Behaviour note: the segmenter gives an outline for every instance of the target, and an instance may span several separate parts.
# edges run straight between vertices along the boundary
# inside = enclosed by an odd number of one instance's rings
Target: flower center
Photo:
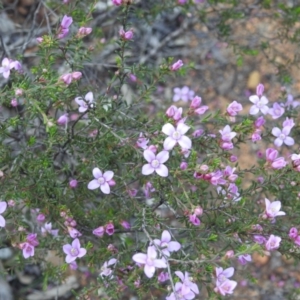
[[[280,109],[276,109],[275,112],[276,115],[280,115],[281,114],[281,110]]]
[[[227,280],[226,276],[225,276],[222,274],[221,273],[218,277],[218,281],[221,283],[222,283]]]
[[[174,138],[172,139],[179,140],[181,137],[181,133],[177,131],[175,131],[172,136]]]
[[[97,180],[100,185],[104,184],[106,181],[104,177],[99,177]]]
[[[161,244],[161,248],[167,248],[168,247],[168,243],[166,242],[162,242]]]
[[[286,136],[282,133],[279,135],[279,138],[282,140],[284,140]]]
[[[70,251],[71,255],[75,257],[76,255],[77,257],[79,253],[78,249],[74,248],[73,246]]]
[[[155,159],[151,162],[151,166],[156,169],[157,168],[159,167],[160,163],[157,159]]]

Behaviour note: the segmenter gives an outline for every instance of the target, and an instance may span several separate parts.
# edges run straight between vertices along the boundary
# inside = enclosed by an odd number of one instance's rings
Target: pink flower
[[[197,285],[193,282],[189,276],[189,273],[187,272],[185,272],[184,276],[183,273],[181,271],[175,271],[175,274],[179,277],[182,282],[182,283],[181,291],[183,291],[187,294],[189,293],[193,293],[195,298],[195,294],[199,294],[199,290]],[[192,298],[183,298],[186,299],[194,299]],[[175,289],[176,291],[176,288]]]
[[[0,227],[5,227],[6,223],[6,222],[4,218],[1,214],[4,213],[7,208],[7,203],[5,201],[1,201],[0,204]]]
[[[78,80],[82,77],[82,73],[78,71],[73,72],[71,73],[72,79],[77,80]]]
[[[194,113],[200,115],[204,114],[209,108],[208,106],[202,106],[200,107],[196,109],[195,109]]]
[[[67,124],[69,120],[68,114],[65,114],[61,116],[57,119],[57,124],[59,125],[63,125],[62,126]]]
[[[238,262],[242,265],[246,265],[247,263],[252,261],[252,259],[250,255],[248,254],[245,254],[238,256]]]
[[[273,119],[277,119],[283,115],[285,111],[286,110],[282,107],[276,102],[273,104],[273,108],[270,108],[268,112],[272,117]]]
[[[16,98],[13,98],[11,101],[11,106],[13,107],[17,107],[18,106],[18,102]]]
[[[39,214],[38,215],[36,219],[38,222],[44,222],[46,217],[45,216],[45,215],[41,213]]]
[[[181,162],[180,167],[181,170],[186,170],[188,166],[187,162]]]
[[[77,187],[78,183],[79,182],[75,179],[71,179],[73,180],[70,180],[69,184],[70,188],[75,189]]]
[[[108,223],[105,227],[105,232],[109,235],[113,235],[114,231],[114,227],[113,223]]]
[[[281,157],[277,158],[278,154],[278,151],[272,148],[268,148],[266,151],[266,158],[269,163],[270,163],[272,168],[275,169],[280,169],[286,166],[287,163],[283,157]]]
[[[41,229],[42,236],[43,234],[44,236],[48,233],[56,237],[57,235],[58,237],[58,231],[60,230],[56,229],[52,229],[52,224],[51,222],[49,223],[45,223],[45,224]]]
[[[20,244],[20,248],[22,249],[23,257],[26,259],[30,257],[33,257],[35,252],[35,247],[30,244],[30,243],[25,242]]]
[[[117,261],[117,259],[113,258],[108,261],[106,263],[105,261],[102,267],[101,268],[100,276],[103,278],[104,277],[108,277],[113,278],[112,273],[113,271],[109,266],[115,265]]]
[[[67,227],[69,234],[72,238],[76,238],[82,235],[77,229],[69,226],[67,226]]]
[[[264,244],[266,242],[266,238],[264,236],[260,235],[254,235],[253,238],[254,242],[257,242],[255,243],[262,245],[260,244]]]
[[[144,271],[145,275],[149,278],[153,277],[155,272],[155,268],[166,268],[167,266],[164,260],[160,259],[157,259],[157,253],[154,246],[149,246],[147,250],[147,254],[142,253],[138,253],[134,255],[133,255],[132,259],[136,262],[144,265]]]
[[[217,286],[214,290],[218,293],[224,296],[228,294],[232,294],[233,292],[233,291],[237,285],[237,282],[232,280],[226,280],[221,284]]]
[[[165,281],[169,280],[169,274],[166,272],[160,272],[160,274],[158,276],[158,281],[161,283],[165,282]]]
[[[99,227],[93,230],[93,234],[99,237],[102,237],[103,236],[105,232],[105,228],[102,226]]]
[[[77,97],[76,96],[75,101],[79,106],[79,112],[82,113],[86,112],[89,108],[93,102],[93,94],[92,92],[88,92],[85,96],[84,100],[83,101],[82,97]]]
[[[145,150],[143,156],[144,154],[144,157],[148,163],[143,166],[142,170],[142,174],[145,175],[149,175],[153,173],[155,171],[159,176],[166,177],[168,176],[168,169],[164,164],[169,158],[169,152],[167,151],[162,151],[156,155],[151,151],[149,150]]]
[[[115,6],[119,6],[122,5],[123,0],[112,0],[112,2]]]
[[[193,214],[189,215],[189,220],[192,224],[196,226],[200,226],[201,222],[199,218],[198,218],[196,214]]]
[[[80,38],[90,34],[92,32],[92,28],[80,27],[77,34],[77,37],[81,37]]]
[[[59,80],[63,81],[66,85],[69,85],[72,81],[72,74],[70,73],[66,73],[68,74],[62,74],[64,75],[60,76]]]
[[[265,124],[265,120],[263,116],[259,116],[261,117],[257,118],[254,124],[255,127],[258,128],[259,128]]]
[[[234,268],[232,267],[228,268],[224,270],[223,269],[222,267],[218,268],[217,266],[216,271],[216,278],[217,276],[216,284],[217,286],[221,285],[224,281],[228,280],[229,278],[233,276],[234,272]]]
[[[290,107],[295,108],[300,105],[300,102],[298,101],[294,101],[294,99],[292,95],[290,94],[287,95],[287,100],[284,106],[290,108]]]
[[[122,39],[123,38],[125,40],[131,40],[133,37],[133,31],[131,30],[125,32],[124,29],[120,29],[119,33]]]
[[[108,182],[113,179],[114,173],[111,171],[107,171],[102,174],[102,171],[98,168],[94,168],[93,171],[93,176],[96,178],[91,181],[90,181],[88,185],[88,189],[93,190],[99,188],[100,188],[103,193],[106,194],[110,194],[110,187]]]
[[[289,232],[289,237],[292,239],[296,239],[298,236],[298,230],[294,227],[292,227]]]
[[[59,39],[61,39],[65,37],[66,37],[69,32],[69,28],[73,21],[72,17],[70,17],[66,15],[65,15],[62,20],[59,31],[58,36]]]
[[[192,109],[198,109],[196,108],[200,107],[202,101],[201,97],[195,96],[192,100],[190,107]]]
[[[278,249],[280,245],[281,239],[282,241],[281,237],[275,236],[272,233],[269,238],[267,242],[265,243],[265,247],[267,251],[272,251]]]
[[[131,227],[130,223],[124,220],[120,222],[121,226],[125,229],[130,229]]]
[[[241,104],[236,101],[231,102],[227,108],[227,112],[229,115],[230,116],[236,116],[238,112],[240,112],[243,108]]]
[[[170,233],[166,230],[165,229],[162,233],[162,235],[161,240],[157,239],[154,239],[153,242],[162,249],[162,254],[163,252],[166,256],[170,256],[170,252],[178,251],[181,247],[180,243],[179,243],[176,241],[171,241],[171,237]]]
[[[148,145],[149,139],[146,139],[143,134],[142,132],[141,132],[138,139],[136,143],[136,146],[145,150],[146,149],[148,148],[147,143]]]
[[[84,256],[86,253],[87,252],[86,249],[82,248],[81,247],[79,240],[77,238],[73,240],[72,244],[67,244],[63,246],[63,250],[66,255],[67,253],[66,260],[65,258],[66,263],[70,263],[75,261],[77,259],[75,258],[80,258]]]
[[[264,96],[262,96],[260,97],[256,95],[253,95],[249,97],[249,99],[254,105],[250,108],[250,112],[248,112],[252,115],[256,115],[260,110],[263,114],[267,114],[269,110],[268,105],[267,107],[268,99]]]
[[[292,118],[291,119],[287,118],[286,119],[282,124],[283,127],[288,127],[293,128],[295,124]]]
[[[43,42],[43,38],[41,37],[37,37],[36,40],[39,44]]]
[[[183,65],[183,64],[182,60],[179,60],[173,64],[170,68],[171,71],[175,71],[182,67]]]
[[[219,133],[220,131],[222,141],[226,142],[230,142],[236,135],[237,134],[236,132],[232,132],[231,129],[229,125],[226,125],[223,130],[219,130]]]
[[[287,214],[286,213],[282,211],[280,211],[281,207],[281,202],[279,201],[275,201],[271,203],[266,197],[265,200],[265,204],[266,206],[264,216],[272,220],[278,216],[282,216]]]
[[[274,140],[274,144],[278,147],[282,146],[283,143],[287,145],[287,146],[291,146],[294,145],[294,139],[288,136],[290,132],[291,128],[292,127],[284,127],[281,131],[278,127],[274,127],[272,130],[272,134],[276,137],[278,137]]]
[[[2,61],[2,66],[0,68],[0,73],[2,73],[4,78],[9,78],[10,74],[10,70],[15,67],[15,62],[7,58],[4,58]]]
[[[188,137],[184,135],[190,128],[190,127],[183,123],[179,123],[175,129],[173,125],[169,123],[168,123],[163,126],[162,131],[164,133],[169,136],[165,139],[164,144],[164,149],[166,150],[170,150],[174,148],[174,146],[178,143],[182,148],[186,149],[190,149],[192,146],[192,141]]]
[[[194,91],[190,90],[189,87],[185,86],[181,89],[177,87],[175,89],[174,87],[174,92],[173,101],[176,102],[180,100],[185,101],[183,102],[188,102],[188,100],[191,100],[194,95]]]
[[[166,299],[167,300],[184,300],[193,299],[195,298],[195,294],[188,288],[183,284],[179,282],[178,281],[175,285],[175,294],[174,292],[169,295],[171,296],[167,296]]]

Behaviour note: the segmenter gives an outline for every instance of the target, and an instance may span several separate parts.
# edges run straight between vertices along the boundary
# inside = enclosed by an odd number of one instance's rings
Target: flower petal
[[[291,146],[294,145],[294,139],[290,137],[286,137],[284,140],[284,142],[287,146]]]
[[[69,244],[65,244],[67,245],[63,245],[63,250],[65,254],[69,254],[72,248],[73,247]]]
[[[170,231],[165,230],[162,232],[162,236],[161,241],[163,242],[167,242],[167,243],[171,241],[171,236],[169,232]]]
[[[84,248],[80,248],[79,251],[79,253],[77,257],[81,258],[82,257],[87,253],[87,250]]]
[[[192,142],[190,138],[186,136],[181,136],[181,137],[178,141],[179,145],[184,149],[190,149],[192,146]]]
[[[162,128],[162,132],[169,136],[173,134],[175,130],[174,126],[172,124],[169,123],[165,124]]]
[[[161,152],[157,154],[156,159],[161,163],[165,163],[169,158],[169,152],[167,151],[161,151]]]
[[[86,99],[89,103],[93,102],[93,93],[92,92],[88,92],[85,96],[85,101]]]
[[[183,123],[179,123],[176,129],[183,135],[190,129],[190,127]]]
[[[87,189],[93,190],[99,188],[100,186],[99,182],[95,179],[89,182],[87,187],[89,188]]]
[[[163,145],[165,150],[169,150],[173,149],[177,142],[177,141],[171,138],[172,137],[167,137],[165,140]]]
[[[147,260],[147,255],[143,253],[136,253],[138,254],[133,255],[132,259],[136,262],[141,264],[145,264]]]
[[[98,168],[94,168],[92,172],[94,177],[97,179],[103,176],[102,171]]]
[[[145,164],[144,166],[143,164],[142,170],[142,174],[145,175],[149,175],[153,173],[155,169],[149,164]]]
[[[6,222],[3,216],[1,214],[0,217],[0,227],[5,227],[6,223]]]
[[[251,106],[249,113],[249,114],[254,115],[255,115],[259,112],[259,108],[257,106],[253,105],[254,106]]]
[[[164,261],[161,259],[155,259],[154,262],[154,266],[158,268],[166,268],[167,266],[165,262],[166,261]]]
[[[249,99],[251,102],[255,104],[259,101],[259,97],[257,95],[253,95],[249,97]]]
[[[145,150],[143,154],[144,157],[148,163],[151,163],[155,158],[156,157],[154,153],[150,150]]]
[[[153,266],[151,266],[145,265],[144,270],[145,275],[149,278],[152,278],[154,275],[155,271],[155,267]]]
[[[156,173],[162,177],[167,177],[168,175],[168,169],[165,165],[161,164],[160,165],[159,167],[155,169]]]
[[[110,194],[110,187],[108,183],[106,181],[104,184],[100,185],[100,187],[101,191],[105,194]]]
[[[5,211],[7,207],[7,203],[5,201],[1,201],[0,204],[0,214],[1,214]]]
[[[112,171],[107,171],[103,174],[103,178],[104,177],[106,181],[108,181],[112,179],[114,175],[114,172]]]

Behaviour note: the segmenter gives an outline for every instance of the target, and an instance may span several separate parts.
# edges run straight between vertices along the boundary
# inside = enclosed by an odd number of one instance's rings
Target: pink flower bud
[[[102,237],[103,236],[105,232],[105,228],[102,226],[99,227],[93,230],[93,234],[99,237]]]
[[[173,105],[171,106],[167,109],[166,114],[169,118],[172,118],[177,110],[177,108]]]
[[[129,223],[130,222],[128,222],[124,220],[120,222],[121,226],[126,229],[130,229],[131,227]]]
[[[112,0],[112,2],[115,6],[119,6],[122,5],[123,0]]]
[[[36,40],[39,44],[43,42],[43,38],[41,37],[37,37]]]
[[[80,27],[77,34],[77,37],[83,37],[90,34],[92,32],[92,28]]]
[[[261,97],[263,95],[264,89],[264,85],[260,83],[260,85],[259,83],[256,89],[256,92],[257,96]]]
[[[260,116],[259,119],[258,117],[254,123],[254,125],[257,129],[258,128],[264,125],[265,124],[265,120],[263,116]]]
[[[233,155],[230,156],[230,161],[232,162],[236,162],[238,160],[237,156]]]
[[[66,212],[62,211],[61,210],[60,215],[61,217],[65,218],[66,216]]]
[[[57,124],[63,126],[67,124],[69,119],[68,114],[65,114],[61,116],[57,119]]]
[[[21,96],[23,94],[23,90],[19,88],[18,87],[15,91],[15,95],[17,96]]]
[[[133,74],[129,74],[129,77],[132,82],[136,82],[137,81],[137,77]]]
[[[70,222],[70,226],[75,227],[76,227],[77,223],[75,220],[73,220]]]
[[[108,223],[105,227],[105,232],[109,235],[113,235],[114,231],[114,227],[113,223]]]
[[[182,60],[179,60],[173,64],[170,68],[171,71],[175,71],[182,67],[183,65],[183,64]]]
[[[203,214],[203,210],[202,207],[198,206],[194,209],[194,214],[197,216],[201,216]]]
[[[74,262],[69,263],[69,266],[71,270],[76,270],[78,267],[77,263],[75,262],[77,261],[72,261]],[[69,1],[68,0],[64,0],[64,1],[64,3],[68,3],[69,2],[65,2],[65,1]]]
[[[73,180],[70,180],[69,184],[70,188],[74,188],[73,189],[77,187],[78,183],[79,182],[75,179],[71,179]]]
[[[157,147],[155,145],[151,145],[146,149],[151,151],[155,154],[157,151]]]
[[[38,222],[42,222],[45,221],[45,217],[46,218],[44,214],[39,214],[36,219]]]
[[[201,164],[200,169],[202,172],[207,172],[209,169],[210,168],[206,165],[202,165]]]
[[[11,199],[11,200],[8,201],[7,204],[9,207],[14,207],[15,205],[15,201]]]
[[[296,239],[298,236],[298,230],[294,227],[292,227],[289,232],[289,237],[292,239]]]
[[[208,110],[208,106],[202,106],[200,107],[195,110],[195,113],[199,115],[205,114],[204,113]]]
[[[108,186],[115,186],[116,184],[115,180],[112,179],[106,182],[110,185]]]
[[[123,38],[125,40],[131,40],[133,37],[133,31],[131,30],[125,32],[124,29],[120,29],[119,33],[122,39]]]
[[[130,197],[135,197],[137,194],[138,190],[136,189],[131,189],[127,191]]]
[[[109,244],[107,248],[107,250],[113,253],[117,253],[118,251],[116,247],[112,244]]]
[[[200,106],[202,101],[201,97],[195,96],[192,100],[190,107],[190,108],[195,109],[196,109]]]
[[[258,176],[260,177],[257,177],[257,182],[261,184],[264,182],[264,178],[262,176]]]
[[[77,80],[78,80],[82,77],[82,73],[78,71],[73,72],[71,73],[72,77],[72,79]]]
[[[180,167],[181,170],[186,170],[188,166],[187,162],[181,162]]]
[[[201,136],[204,132],[204,130],[202,129],[197,129],[199,130],[195,130],[192,135],[194,136],[192,137],[197,137]]]
[[[17,98],[16,100],[15,98],[11,100],[11,106],[13,107],[17,107],[18,105],[18,103]]]
[[[69,85],[72,81],[72,74],[68,73],[66,74],[65,74],[61,76],[60,77],[59,79],[65,83],[67,85]]]

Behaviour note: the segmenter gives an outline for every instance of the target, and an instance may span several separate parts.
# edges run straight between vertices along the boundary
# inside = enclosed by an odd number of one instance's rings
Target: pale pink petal
[[[106,181],[104,184],[100,185],[100,187],[101,191],[105,194],[110,194],[110,187],[108,183]]]
[[[10,74],[10,70],[7,70],[3,72],[3,77],[7,79],[8,77],[9,79]]]
[[[169,136],[173,134],[175,130],[174,126],[172,124],[169,123],[165,124],[162,128],[162,132]]]
[[[65,263],[70,263],[76,260],[77,257],[71,256],[72,255],[67,255],[65,261],[67,262]]]
[[[177,141],[171,138],[172,137],[167,137],[165,140],[163,145],[165,150],[169,150],[173,149],[177,142]]]
[[[169,158],[169,152],[167,151],[161,151],[156,157],[159,162],[161,163],[165,163]]]
[[[155,247],[153,246],[149,246],[147,250],[147,256],[152,258],[152,259],[157,257],[157,253]]]
[[[151,163],[155,158],[156,157],[154,153],[150,150],[145,150],[143,154],[143,155],[147,162]]]
[[[1,214],[0,217],[0,227],[5,227],[6,223],[6,222],[3,216]]]
[[[88,92],[85,96],[85,101],[86,99],[89,103],[93,102],[93,93],[92,92]]]
[[[78,238],[77,238],[73,240],[72,245],[73,248],[78,248],[76,249],[80,248],[80,243]]]
[[[171,236],[169,232],[170,231],[165,230],[162,232],[162,236],[161,241],[166,242],[167,242],[167,243],[171,241]]]
[[[270,205],[272,203],[266,198],[265,199],[265,203],[267,210]]]
[[[184,149],[190,149],[192,147],[192,143],[191,139],[186,136],[181,136],[181,137],[178,141],[179,145]]]
[[[230,267],[228,268],[223,271],[223,275],[228,278],[231,278],[229,277],[233,276],[234,272],[234,268],[232,267]]]
[[[114,172],[110,171],[106,171],[103,175],[103,177],[104,177],[106,181],[108,181],[112,179],[114,175]]]
[[[174,93],[178,94],[179,93],[180,94],[181,93],[181,89],[177,87],[175,89],[174,87],[174,91],[173,89]]]
[[[88,185],[88,189],[93,190],[99,188],[100,186],[99,182],[95,179],[91,181],[90,181]]]
[[[270,109],[266,106],[264,106],[260,108],[260,110],[263,114],[267,114],[269,110]]]
[[[82,106],[80,106],[78,110],[80,113],[83,113],[87,111],[87,108]]]
[[[155,267],[153,266],[151,266],[145,265],[144,270],[144,272],[148,278],[152,278],[154,275],[155,271]]]
[[[175,274],[180,278],[183,283],[184,280],[184,276],[182,272],[180,271],[175,271]]]
[[[109,260],[107,264],[107,266],[109,266],[115,264],[117,261],[117,259],[113,258]]]
[[[254,115],[258,113],[259,111],[258,107],[254,105],[252,106],[251,107],[249,113],[252,115]]]
[[[87,250],[83,248],[80,248],[79,251],[78,257],[80,258],[84,256],[87,252]]]
[[[279,138],[276,138],[274,142],[274,144],[278,147],[279,147],[283,144],[283,140]]]
[[[147,255],[143,253],[136,253],[138,254],[133,255],[132,259],[136,262],[141,264],[145,264],[147,260]]]
[[[257,95],[253,95],[249,97],[249,99],[251,102],[255,104],[259,101],[259,97]]]
[[[98,168],[94,168],[92,172],[94,177],[97,179],[103,176],[102,171]]]
[[[180,100],[181,99],[181,95],[175,94],[173,97],[173,101],[176,102]]]
[[[7,203],[5,201],[1,201],[0,204],[0,214],[1,214],[5,211],[7,207]]]
[[[161,259],[155,259],[154,262],[154,266],[157,268],[166,268],[167,266],[165,262],[166,261],[164,261]]]
[[[80,97],[76,97],[75,100],[76,103],[80,106],[84,106],[86,104],[84,100]]]
[[[223,268],[221,267],[216,267],[216,277],[217,277],[223,272]]]
[[[142,170],[142,174],[145,175],[149,175],[153,173],[155,169],[149,164],[145,164],[144,166],[143,164]]]
[[[264,96],[263,95],[260,99],[260,102],[265,105],[266,104],[269,102],[267,98]]]
[[[156,173],[162,177],[167,177],[168,175],[168,169],[165,165],[161,164],[158,168],[155,169]]]
[[[286,137],[284,140],[284,142],[287,146],[291,146],[294,145],[294,139],[290,137]]]
[[[63,250],[65,254],[69,254],[72,248],[73,247],[69,244],[65,245],[63,245]]]
[[[176,241],[171,241],[170,243],[169,241],[168,250],[172,252],[174,251],[178,251],[181,247],[180,243]]]
[[[186,133],[190,128],[190,127],[183,123],[179,123],[177,127],[177,131],[179,131],[182,135]]]

